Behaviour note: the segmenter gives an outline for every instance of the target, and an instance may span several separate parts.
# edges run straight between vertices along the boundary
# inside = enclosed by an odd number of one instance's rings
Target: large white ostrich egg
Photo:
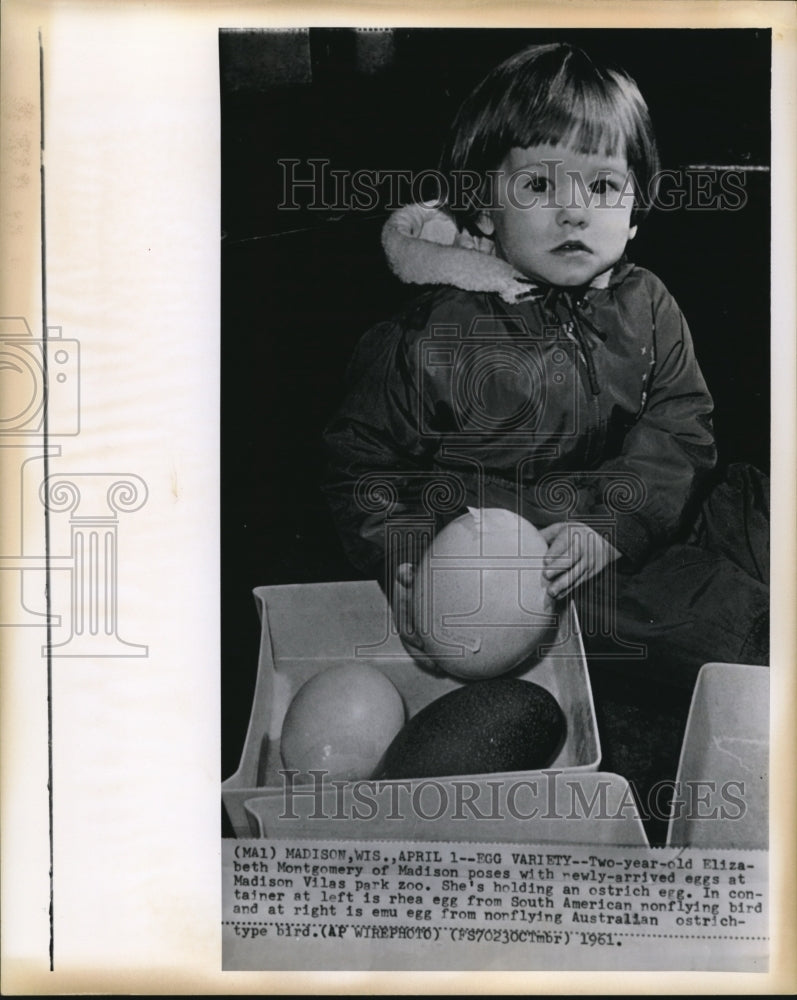
[[[549,640],[556,623],[555,602],[549,595],[542,575],[548,544],[532,523],[504,508],[469,508],[468,512],[446,525],[435,537],[415,570],[412,595],[415,635],[427,656],[442,670],[460,678],[483,679],[503,674],[540,655],[540,644]]]

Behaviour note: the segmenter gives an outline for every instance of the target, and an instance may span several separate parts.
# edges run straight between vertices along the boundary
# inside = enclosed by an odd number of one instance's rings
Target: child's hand
[[[553,598],[560,598],[603,570],[610,563],[622,555],[601,535],[589,526],[579,522],[560,522],[541,528],[541,534],[550,545],[545,560],[544,578],[549,581],[548,592]]]
[[[417,632],[414,620],[413,597],[412,593],[414,574],[414,566],[410,563],[402,563],[397,567],[395,576],[392,582],[391,604],[397,629],[403,644],[412,657],[419,663],[438,672],[436,666],[423,649],[422,638]]]

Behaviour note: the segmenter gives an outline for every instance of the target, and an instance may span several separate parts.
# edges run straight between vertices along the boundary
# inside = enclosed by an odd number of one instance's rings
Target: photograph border
[[[2,630],[2,947],[4,992],[30,996],[65,992],[360,993],[529,992],[736,992],[789,992],[795,987],[794,786],[795,728],[795,447],[795,156],[794,106],[797,29],[794,5],[774,3],[572,3],[565,15],[579,27],[692,25],[773,27],[773,231],[772,342],[773,566],[772,721],[772,829],[776,836],[771,862],[772,964],[768,974],[426,973],[220,973],[218,862],[219,721],[216,380],[218,309],[218,231],[217,203],[202,196],[218,183],[217,93],[218,27],[366,25],[560,26],[565,12],[557,4],[422,7],[201,3],[84,3],[8,0],[3,9],[2,126],[3,130],[2,241],[7,264],[0,279],[1,316],[23,318],[34,332],[55,324],[80,345],[81,435],[61,447],[73,468],[86,475],[134,476],[144,484],[142,513],[130,510],[142,525],[130,535],[120,516],[119,637],[148,651],[146,657],[82,654],[46,676],[39,629]],[[118,393],[119,344],[130,344],[125,377],[149,388],[144,420],[138,392]],[[99,181],[103,210],[115,224],[99,247],[84,235],[98,222],[91,210]],[[56,883],[55,923],[69,945],[50,971],[51,867]],[[36,545],[45,536],[45,507],[37,492],[27,529]],[[47,284],[42,276],[41,173],[47,196]],[[211,245],[171,262],[172,240],[188,238]],[[114,255],[135,263],[122,287],[115,286]],[[166,450],[156,451],[163,427],[171,428]],[[3,545],[20,547],[3,526]],[[190,297],[204,284],[201,306]],[[50,79],[40,77],[41,51]],[[41,157],[40,129],[49,137]],[[107,93],[95,86],[106,73]],[[204,350],[190,353],[199,335]],[[116,50],[119,71],[108,64]]]

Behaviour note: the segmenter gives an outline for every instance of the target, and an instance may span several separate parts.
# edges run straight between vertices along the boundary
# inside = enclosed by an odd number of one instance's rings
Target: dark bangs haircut
[[[624,71],[596,65],[584,51],[568,44],[559,43],[528,47],[493,69],[464,101],[455,118],[439,166],[448,188],[444,206],[460,227],[478,233],[478,214],[491,205],[489,172],[496,171],[511,149],[544,144],[564,144],[582,153],[600,153],[611,156],[625,155],[634,183],[633,223],[639,222],[648,212],[659,167],[659,158],[648,108],[636,84]]]

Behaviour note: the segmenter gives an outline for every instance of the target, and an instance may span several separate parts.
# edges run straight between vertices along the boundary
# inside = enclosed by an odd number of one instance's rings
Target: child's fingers
[[[558,522],[546,526],[540,529],[540,534],[546,542],[550,544],[559,534],[566,530],[566,526],[562,523]]]
[[[414,632],[414,611],[411,591],[397,578],[394,589],[392,602],[396,628],[401,635]]]
[[[583,542],[578,533],[572,533],[567,550],[567,556],[558,560],[559,565],[543,575],[550,581],[548,591],[553,597],[558,598],[562,596],[579,583],[589,573],[589,565],[585,555]]]
[[[555,580],[548,590],[551,595],[559,598],[567,595],[571,591],[599,573],[605,568],[606,562],[596,555],[592,548],[585,545],[583,555],[576,560],[566,575]]]
[[[407,587],[411,586],[414,575],[414,568],[412,563],[405,563],[399,564],[396,570],[396,579],[402,586]]]
[[[439,673],[439,670],[424,650],[423,641],[416,628],[414,603],[412,597],[412,583],[414,576],[414,566],[410,563],[403,563],[396,568],[393,605],[394,621],[404,648],[415,661],[426,668]]]
[[[557,579],[572,568],[572,561],[569,553],[566,550],[562,555],[549,562],[547,559],[543,573],[543,578],[548,581]]]
[[[414,635],[408,635],[403,633],[399,636],[405,649],[415,662],[427,669],[435,673],[439,674],[443,672],[431,658],[427,654],[423,646],[419,644]]]
[[[545,568],[543,575],[547,579],[556,579],[564,572],[572,568],[581,557],[582,547],[581,540],[577,532],[572,532],[563,524],[564,530],[560,531],[551,542],[544,560]]]
[[[434,669],[436,666],[428,656],[423,648],[414,637],[406,634],[401,634],[400,638],[406,650],[415,661],[428,668]]]
[[[561,530],[554,535],[549,541],[549,547],[545,557],[545,562],[549,563],[557,561],[571,551],[570,539],[567,530]]]
[[[587,578],[589,574],[589,566],[586,560],[580,560],[573,565],[567,572],[562,574],[549,585],[548,591],[551,596],[557,599],[567,596],[570,592]]]
[[[414,608],[409,587],[405,588],[399,581],[396,587],[396,594],[393,607],[395,625],[404,648],[415,661],[426,668],[439,673],[439,669],[434,662],[427,654],[423,644],[423,638],[417,630],[414,613]]]

